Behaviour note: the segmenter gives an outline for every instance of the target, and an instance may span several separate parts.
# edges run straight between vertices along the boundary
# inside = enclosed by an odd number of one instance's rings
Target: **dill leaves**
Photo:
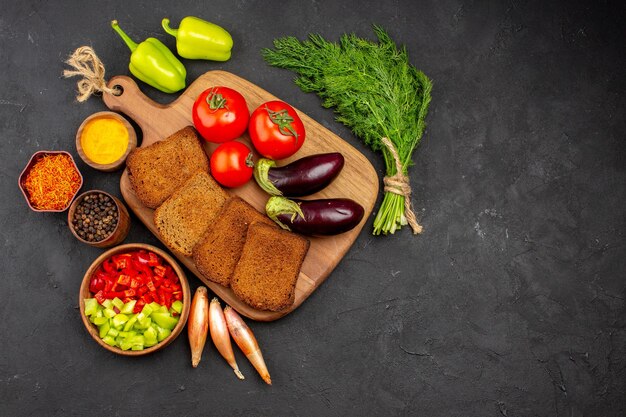
[[[400,179],[406,183],[408,192],[402,192],[386,187],[385,195],[374,221],[374,235],[392,233],[407,223],[407,209],[411,212],[407,171],[412,162],[411,157],[423,134],[426,125],[425,119],[431,98],[432,83],[427,76],[409,63],[406,47],[399,48],[382,27],[374,25],[373,29],[378,39],[377,43],[360,38],[353,34],[344,34],[338,43],[329,42],[317,34],[311,34],[307,40],[300,41],[294,37],[279,38],[274,41],[274,49],[262,49],[262,55],[269,65],[292,70],[298,75],[294,82],[304,91],[316,93],[322,100],[322,106],[335,109],[336,120],[344,124],[374,150],[382,152],[386,167],[386,178]],[[401,169],[398,174],[392,151],[383,142],[383,138],[388,138],[396,149]],[[415,222],[411,226],[415,234],[422,228]]]

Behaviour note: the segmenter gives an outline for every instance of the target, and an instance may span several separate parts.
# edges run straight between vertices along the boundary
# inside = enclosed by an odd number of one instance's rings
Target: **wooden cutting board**
[[[306,131],[306,139],[304,145],[294,156],[278,163],[282,165],[310,154],[333,152],[341,152],[346,160],[341,173],[331,185],[307,199],[346,197],[355,200],[365,208],[365,214],[362,221],[355,229],[340,235],[330,237],[310,238],[311,244],[301,269],[295,292],[295,303],[287,309],[280,312],[264,311],[252,308],[238,299],[230,289],[205,279],[197,270],[192,259],[184,256],[176,256],[181,262],[218,296],[244,316],[258,321],[272,321],[289,313],[301,305],[328,276],[346,253],[357,237],[373,208],[378,192],[378,175],[368,160],[355,148],[305,114],[296,109],[304,124]],[[163,139],[188,125],[192,125],[192,107],[195,100],[204,90],[214,86],[226,86],[239,91],[245,98],[251,112],[264,102],[278,99],[259,87],[231,73],[220,71],[211,71],[199,77],[173,102],[165,105],[154,102],[142,93],[135,82],[127,76],[115,76],[108,82],[109,86],[120,86],[124,92],[118,96],[103,94],[104,103],[112,110],[124,113],[138,124],[143,133],[142,148]],[[131,187],[127,170],[121,175],[120,188],[126,203],[139,219],[158,237],[157,231],[153,221],[153,210],[142,205]],[[252,181],[242,187],[228,191],[240,196],[262,212],[269,196]],[[217,145],[205,143],[205,150],[210,155]],[[247,134],[239,140],[251,146]]]

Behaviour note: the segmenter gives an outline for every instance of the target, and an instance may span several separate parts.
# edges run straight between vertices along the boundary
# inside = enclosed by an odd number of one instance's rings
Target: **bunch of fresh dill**
[[[409,63],[407,49],[398,47],[382,27],[374,25],[373,30],[378,38],[378,44],[361,38],[353,34],[344,34],[338,43],[328,42],[318,34],[310,34],[308,40],[300,41],[293,36],[274,40],[274,49],[263,49],[262,54],[267,63],[274,66],[291,70],[297,73],[296,84],[305,92],[318,93],[324,107],[334,108],[338,121],[344,124],[374,150],[383,152],[386,168],[386,192],[374,222],[374,235],[393,233],[409,220],[415,234],[422,230],[416,221],[410,206],[410,190],[407,173],[413,151],[419,143],[425,128],[425,119],[431,97],[432,83],[424,74]],[[389,138],[399,158],[400,173],[397,172],[394,150],[384,143],[384,138]]]

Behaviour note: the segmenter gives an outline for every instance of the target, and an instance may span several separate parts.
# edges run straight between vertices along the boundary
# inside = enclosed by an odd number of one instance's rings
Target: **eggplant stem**
[[[281,227],[286,230],[292,231],[289,227],[279,220],[277,216],[285,214],[291,216],[291,223],[295,220],[296,216],[300,216],[302,219],[306,219],[302,210],[300,204],[287,198],[279,196],[271,196],[266,204],[266,214]]]
[[[274,185],[269,179],[269,170],[276,165],[275,161],[268,159],[264,158],[260,158],[254,166],[253,174],[256,181],[259,186],[265,191],[271,195],[276,195],[281,196],[283,193],[277,188]]]

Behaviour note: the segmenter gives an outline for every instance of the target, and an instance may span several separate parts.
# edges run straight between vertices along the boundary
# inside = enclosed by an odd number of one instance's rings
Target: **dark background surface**
[[[279,416],[284,415],[563,416],[624,416],[626,406],[625,219],[626,186],[625,105],[625,8],[617,2],[434,1],[430,2],[215,1],[61,2],[2,0],[0,20],[0,109],[2,173],[0,279],[0,416],[169,415]],[[370,23],[382,24],[398,43],[406,44],[412,63],[435,80],[429,125],[410,172],[414,203],[426,233],[416,238],[406,229],[390,237],[372,237],[370,218],[358,240],[326,282],[297,311],[274,323],[252,323],[275,383],[266,387],[240,353],[237,358],[247,380],[239,382],[213,348],[206,349],[200,368],[192,370],[185,333],[164,351],[142,358],[120,358],[99,347],[84,330],[77,308],[78,288],[85,269],[102,251],[78,243],[67,229],[65,214],[41,214],[30,212],[17,186],[17,177],[35,150],[68,150],[77,158],[73,136],[84,117],[106,108],[98,96],[81,105],[75,102],[75,80],[62,79],[63,61],[77,46],[92,45],[105,64],[108,76],[128,73],[129,50],[108,26],[113,17],[137,42],[154,35],[173,48],[175,42],[160,29],[161,17],[170,16],[174,27],[185,15],[197,15],[228,28],[235,41],[234,57],[227,63],[185,61],[189,82],[208,70],[223,69],[246,78],[299,108],[361,150],[383,176],[382,157],[373,153],[321,107],[317,96],[304,94],[291,82],[294,74],[265,65],[258,51],[277,37],[317,32],[334,41],[345,31],[371,38]],[[119,172],[106,175],[78,162],[85,179],[84,190],[100,188],[119,196]],[[134,216],[128,241],[161,245]],[[144,93],[165,104],[173,97],[142,85]]]

